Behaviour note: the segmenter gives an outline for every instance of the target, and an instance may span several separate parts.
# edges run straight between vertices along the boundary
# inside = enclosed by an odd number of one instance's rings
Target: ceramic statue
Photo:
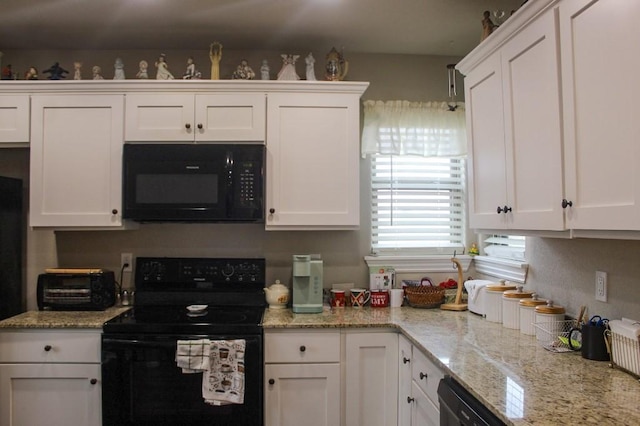
[[[209,54],[211,63],[211,80],[220,80],[220,62],[222,58],[222,53],[223,45],[217,41],[210,44],[210,50]]]
[[[116,58],[114,65],[114,75],[113,79],[116,80],[124,80],[125,78],[124,66],[123,62],[121,58]]]
[[[260,70],[261,72],[261,79],[264,80],[270,80],[270,68],[266,59],[265,58],[262,62],[262,65]]]
[[[82,78],[81,71],[82,67],[82,63],[78,61],[75,61],[73,65],[74,65],[74,74],[73,79],[76,80],[81,80]]]
[[[344,80],[348,72],[349,63],[344,58],[342,53],[339,53],[334,46],[326,56],[325,79],[329,81],[339,81]]]
[[[38,78],[38,73],[36,68],[32,66],[31,66],[25,74],[25,80],[37,80]]]
[[[314,67],[315,62],[315,58],[313,56],[311,52],[310,52],[305,59],[306,67],[306,79],[309,81],[315,81],[316,79]]]
[[[300,55],[280,54],[283,59],[283,65],[280,71],[279,71],[277,79],[280,80],[300,80],[300,78],[297,74],[295,67],[295,64],[298,59]]]
[[[145,60],[141,60],[139,63],[139,70],[136,76],[139,79],[147,79],[149,78],[148,73],[148,62]]]
[[[251,80],[255,78],[255,73],[249,65],[247,61],[243,59],[236,69],[232,75],[232,79],[236,79]]]
[[[155,63],[156,69],[157,67],[156,79],[161,80],[173,80],[174,77],[168,68],[168,65],[166,61],[166,54],[161,54],[158,59],[159,60]]]
[[[58,62],[55,62],[51,67],[43,71],[43,73],[48,73],[50,74],[48,78],[48,79],[53,80],[58,80],[66,78],[64,74],[68,74],[68,71],[61,67]]]
[[[183,79],[200,79],[201,77],[201,72],[199,72],[196,68],[193,57],[191,55],[187,60],[187,67],[185,72],[183,76]]]
[[[94,80],[103,80],[102,71],[100,66],[96,65],[92,68],[93,81]]]

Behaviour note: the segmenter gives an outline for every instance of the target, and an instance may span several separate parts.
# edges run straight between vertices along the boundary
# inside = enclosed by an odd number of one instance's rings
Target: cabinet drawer
[[[440,381],[444,376],[443,372],[429,359],[421,352],[414,347],[413,352],[412,377],[413,380],[418,386],[431,400],[434,404],[438,404],[437,388]]]
[[[0,363],[29,363],[33,362],[42,363],[82,362],[91,363],[99,363],[101,358],[101,334],[97,331],[80,331],[76,330],[64,331],[57,330],[53,331],[4,331],[0,332]]]
[[[290,333],[286,332],[278,333],[265,333],[265,362],[270,363],[303,363],[326,362],[340,362],[340,332],[294,332]]]

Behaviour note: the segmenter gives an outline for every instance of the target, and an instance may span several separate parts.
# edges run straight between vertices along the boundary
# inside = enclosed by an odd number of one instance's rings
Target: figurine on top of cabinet
[[[183,76],[183,79],[200,79],[201,77],[201,72],[199,72],[196,68],[193,57],[191,55],[187,60],[187,67],[185,72]]]
[[[349,64],[344,58],[343,54],[339,52],[333,47],[330,52],[326,56],[326,68],[325,79],[329,81],[339,81],[344,80],[348,72]]]
[[[31,66],[25,74],[25,80],[38,80],[38,74],[37,69],[33,66]]]
[[[121,58],[116,58],[114,65],[114,75],[113,79],[116,80],[124,80],[125,78],[124,64]]]
[[[486,10],[488,11],[484,11],[483,15],[482,24],[482,30],[481,41],[485,40],[494,30],[496,26],[492,21],[490,17],[491,15],[490,11]]]
[[[68,74],[68,71],[63,68],[59,65],[59,62],[55,62],[51,67],[43,71],[43,73],[47,73],[50,74],[48,78],[50,80],[59,80],[65,78],[65,74]]]
[[[149,78],[148,73],[148,62],[145,60],[141,60],[139,63],[139,70],[136,76],[139,79],[147,79]]]
[[[232,75],[232,79],[237,79],[250,80],[254,79],[255,73],[252,69],[248,64],[247,60],[243,59],[237,67],[236,71],[234,71]]]
[[[316,79],[314,67],[315,62],[315,58],[313,56],[311,52],[310,52],[305,59],[306,67],[306,79],[309,81],[315,81]]]
[[[2,67],[1,72],[1,79],[4,80],[12,80],[13,78],[12,64],[7,64],[6,66]]]
[[[209,55],[211,63],[211,80],[220,80],[220,62],[222,58],[222,53],[223,45],[217,41],[210,44],[210,50]]]
[[[103,80],[102,71],[100,66],[96,65],[92,67],[92,75],[93,80]]]
[[[264,80],[270,80],[270,68],[266,59],[265,58],[262,62],[261,69],[260,67],[261,75],[261,79]]]
[[[74,65],[74,74],[73,79],[76,80],[80,80],[82,79],[81,74],[82,63],[78,61],[75,61],[73,65]]]
[[[174,77],[168,68],[168,65],[166,61],[166,56],[163,52],[159,57],[155,64],[157,70],[156,79],[161,80],[173,80]]]
[[[283,59],[283,65],[280,71],[279,71],[277,79],[280,80],[300,80],[300,78],[297,74],[295,67],[295,64],[298,59],[300,55],[284,54],[280,54]]]

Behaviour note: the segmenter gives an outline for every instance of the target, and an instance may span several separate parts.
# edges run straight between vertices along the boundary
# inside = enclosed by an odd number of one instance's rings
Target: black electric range
[[[132,309],[104,324],[102,340],[103,424],[107,426],[158,426],[182,424],[193,426],[217,425],[260,426],[263,421],[263,388],[264,370],[262,318],[265,306],[265,259],[209,258],[137,258],[135,272],[135,297]],[[243,340],[246,345],[243,359],[244,391],[244,403],[215,406],[207,403],[202,399],[203,374],[185,374],[176,364],[177,341],[198,339],[222,340]],[[192,305],[202,305],[195,311]]]

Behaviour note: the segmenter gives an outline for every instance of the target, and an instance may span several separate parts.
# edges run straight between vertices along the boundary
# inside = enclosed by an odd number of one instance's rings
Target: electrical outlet
[[[133,260],[133,258],[132,253],[121,253],[121,268],[122,272],[132,272]]]
[[[607,302],[607,273],[600,271],[596,271],[596,286],[595,297],[597,301]]]

